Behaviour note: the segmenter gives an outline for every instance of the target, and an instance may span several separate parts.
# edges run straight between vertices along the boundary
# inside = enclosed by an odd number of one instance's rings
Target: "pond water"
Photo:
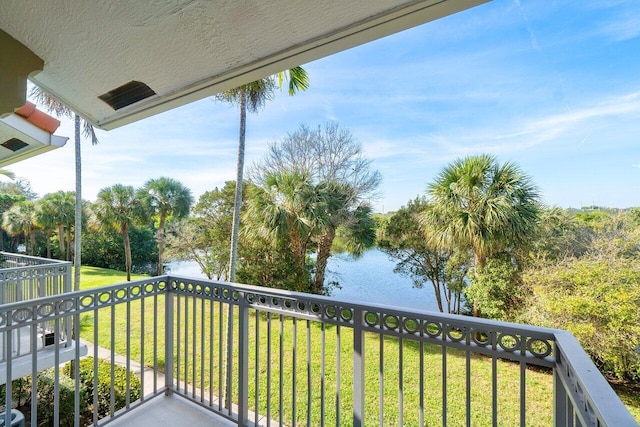
[[[327,270],[327,281],[338,281],[341,287],[332,291],[331,297],[349,300],[354,302],[383,304],[385,305],[438,311],[431,285],[427,283],[424,288],[414,288],[411,280],[404,276],[394,273],[395,262],[391,260],[380,250],[373,249],[368,251],[361,257],[355,260],[347,255],[334,255],[329,260]],[[170,272],[174,274],[192,277],[204,278],[197,264],[192,261],[181,261],[169,263]]]

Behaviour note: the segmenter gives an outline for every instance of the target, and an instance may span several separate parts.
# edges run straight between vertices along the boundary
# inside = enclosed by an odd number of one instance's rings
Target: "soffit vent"
[[[0,145],[14,152],[15,152],[23,148],[28,146],[28,144],[16,138],[11,138]]]
[[[131,81],[102,95],[99,96],[100,99],[109,105],[115,110],[117,110],[157,94],[148,86],[141,82],[135,81]]]

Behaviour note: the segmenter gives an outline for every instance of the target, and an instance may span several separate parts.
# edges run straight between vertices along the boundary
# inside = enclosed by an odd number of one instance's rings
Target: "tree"
[[[124,251],[125,255],[125,268],[127,275],[127,281],[130,281],[131,268],[132,264],[130,239],[129,238],[129,228],[134,224],[144,218],[145,214],[143,204],[140,199],[136,197],[135,189],[131,186],[126,186],[119,184],[104,188],[99,191],[93,210],[98,224],[102,229],[113,228],[120,232],[123,238]]]
[[[164,260],[165,230],[166,223],[169,218],[177,220],[184,218],[188,215],[193,203],[193,197],[190,190],[180,182],[171,178],[162,177],[157,179],[152,179],[146,182],[144,186],[139,190],[139,198],[145,205],[147,211],[154,220],[158,222],[156,237],[158,245],[158,263],[157,276],[162,275],[164,270]]]
[[[247,216],[252,218],[251,225],[259,237],[272,240],[290,248],[293,261],[300,271],[304,271],[306,267],[306,256],[314,235],[318,229],[318,224],[322,219],[315,215],[319,212],[313,208],[318,196],[316,190],[307,174],[295,173],[277,173],[266,176],[261,186],[256,187],[250,199],[250,209]]]
[[[214,278],[219,279],[228,277],[229,261],[230,254],[229,249],[234,207],[235,181],[227,181],[222,188],[206,192],[201,195],[198,202],[193,209],[190,217],[173,225],[167,235],[167,249],[170,256],[179,259],[191,259],[197,262],[202,272],[210,279]],[[242,247],[241,240],[238,245],[240,254]],[[243,194],[247,193],[245,188]]]
[[[24,236],[25,240],[25,246],[30,256],[35,254],[35,236],[37,224],[35,207],[35,203],[27,200],[18,202],[3,214],[3,224],[7,232],[12,236]]]
[[[231,241],[229,277],[230,282],[235,281],[235,277],[241,208],[242,204],[243,177],[246,128],[246,111],[255,112],[260,110],[268,100],[272,99],[276,84],[276,78],[281,88],[284,77],[288,77],[289,83],[289,95],[294,95],[298,90],[307,90],[309,82],[307,72],[301,67],[295,67],[285,72],[246,84],[237,88],[219,94],[216,99],[238,105],[240,110],[240,122],[235,194]]]
[[[492,155],[479,155],[457,160],[440,172],[436,179],[428,188],[432,208],[427,211],[425,220],[431,230],[434,241],[438,247],[449,248],[470,249],[474,255],[474,264],[476,269],[484,268],[488,257],[527,242],[531,237],[535,229],[539,211],[538,192],[528,176],[517,166],[509,161],[501,165]],[[474,301],[474,315],[480,316],[479,306]]]
[[[587,250],[594,236],[594,231],[587,225],[583,223],[565,210],[557,207],[541,209],[540,216],[533,240],[529,250],[534,263],[549,262],[555,262],[565,258],[582,256]]]
[[[46,226],[51,219],[57,226],[60,258],[64,260],[71,260],[70,252],[71,240],[71,228],[75,222],[75,205],[74,194],[70,192],[59,191],[59,192],[48,194],[39,200],[39,220]]]
[[[81,135],[90,139],[93,145],[97,145],[98,141],[94,128],[90,123],[82,119],[79,115],[37,86],[34,86],[30,94],[38,103],[44,105],[47,110],[54,113],[60,117],[73,117],[74,121],[74,140],[75,162],[75,217],[74,228],[75,232],[74,241],[74,290],[78,291],[80,287],[81,247],[82,219],[82,193],[81,150]]]
[[[430,242],[426,235],[426,231],[421,218],[429,208],[426,199],[418,197],[401,208],[389,218],[384,229],[379,232],[386,237],[379,240],[378,245],[381,250],[391,258],[397,261],[394,271],[412,279],[414,287],[421,288],[427,283],[431,283],[439,311],[444,313],[445,307],[448,313],[456,312],[461,295],[461,289],[455,286],[449,286],[450,277],[448,273],[447,266],[451,253],[447,250],[435,247]]]
[[[361,145],[347,129],[341,129],[336,122],[328,122],[314,130],[304,125],[281,141],[270,146],[264,160],[253,166],[251,173],[254,180],[259,183],[265,176],[282,173],[307,175],[323,200],[316,207],[316,216],[322,225],[317,242],[316,268],[314,276],[313,293],[323,293],[326,266],[338,229],[358,231],[361,233],[346,233],[351,239],[360,238],[360,242],[352,241],[350,247],[360,250],[370,247],[374,241],[373,224],[370,217],[371,211],[367,201],[376,196],[376,192],[381,180],[381,174],[376,170],[371,169],[371,160],[364,156]],[[372,225],[367,229],[363,228],[366,223]],[[320,212],[321,206],[324,211]]]

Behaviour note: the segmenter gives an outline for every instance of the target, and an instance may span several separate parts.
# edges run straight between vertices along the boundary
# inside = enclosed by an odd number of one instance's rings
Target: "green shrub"
[[[38,422],[38,426],[54,426],[54,398],[55,374],[53,369],[49,369],[38,374],[37,381],[37,393],[38,403],[37,408]],[[60,372],[59,377],[59,426],[65,427],[74,425],[75,382],[75,381]],[[80,399],[80,411],[82,412],[87,405],[87,396],[82,386],[79,393]]]
[[[104,360],[98,359],[98,413],[100,418],[110,414],[110,408],[112,384],[111,379],[111,363]],[[127,372],[126,368],[118,365],[114,365],[114,377],[113,388],[115,405],[114,412],[126,406],[127,400]],[[94,359],[91,357],[87,357],[80,360],[79,369],[79,376],[80,382],[88,397],[88,401],[94,404]],[[140,380],[137,375],[129,372],[129,403],[133,402],[139,399],[142,393]],[[64,366],[64,372],[67,376],[72,377],[74,372],[74,361]],[[93,411],[93,406],[90,406],[89,412]]]
[[[531,292],[525,304],[526,309],[522,314],[520,320],[540,325],[566,329],[572,332],[586,351],[603,371],[619,379],[640,381],[640,355],[638,351],[640,344],[640,268],[636,262],[618,258],[604,259],[594,256],[586,256],[579,259],[570,259],[557,265],[527,270],[523,278]]]

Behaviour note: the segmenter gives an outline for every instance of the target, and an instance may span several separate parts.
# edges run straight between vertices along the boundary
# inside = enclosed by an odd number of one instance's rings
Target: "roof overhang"
[[[51,0],[34,5],[28,2],[9,0],[0,3],[0,81],[11,82],[12,88],[0,87],[0,115],[24,104],[24,99],[16,99],[15,93],[24,93],[25,75],[96,126],[105,129],[112,129],[126,124],[358,45],[464,10],[489,0],[321,0],[306,2],[287,0],[238,1],[228,0],[167,0],[160,2],[113,0],[107,2]],[[104,101],[116,89],[132,82],[145,84],[120,90],[121,102],[115,108]]]
[[[60,124],[58,120],[36,109],[33,104],[28,103],[14,113],[0,119],[0,168],[37,155],[64,146],[68,138],[59,136],[53,134]]]

